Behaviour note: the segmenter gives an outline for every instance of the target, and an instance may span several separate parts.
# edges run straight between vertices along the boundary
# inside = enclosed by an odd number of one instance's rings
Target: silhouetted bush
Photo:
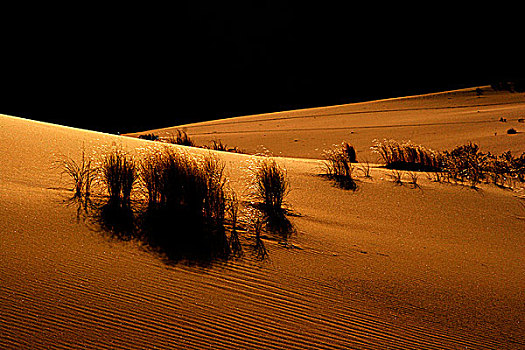
[[[194,141],[189,136],[186,131],[176,129],[176,134],[172,134],[166,138],[165,139],[166,142],[173,144],[188,146],[190,146],[194,147],[195,145]]]
[[[401,144],[392,140],[377,142],[373,148],[382,158],[390,169],[409,170],[418,170],[429,171],[433,173],[433,180],[438,182],[449,181],[469,183],[473,188],[482,182],[491,182],[499,186],[503,186],[515,180],[524,181],[525,173],[525,153],[518,157],[513,157],[510,151],[506,152],[499,156],[481,152],[477,144],[470,143],[456,147],[450,151],[437,152],[428,150],[421,146],[408,143]],[[400,182],[400,173],[392,173],[395,182]]]
[[[119,148],[116,148],[105,155],[102,164],[102,178],[108,193],[108,201],[113,205],[124,207],[130,207],[131,195],[132,190],[138,178],[137,168],[133,157],[129,155]]]
[[[344,154],[350,163],[355,163],[357,162],[357,158],[355,148],[346,142],[343,142],[342,145],[342,150]]]
[[[331,179],[336,182],[337,185],[345,189],[350,189],[354,190],[358,187],[352,175],[353,169],[351,162],[352,158],[355,162],[355,151],[353,151],[353,147],[349,146],[347,143],[343,143],[343,146],[324,151],[323,156],[325,160],[324,163],[324,167],[326,171],[326,175]]]
[[[152,133],[148,134],[145,134],[139,135],[139,139],[149,140],[151,141],[155,141],[159,140],[159,136]]]
[[[294,226],[287,217],[287,210],[285,207],[285,199],[289,192],[290,188],[289,181],[285,170],[279,166],[275,160],[269,158],[265,158],[255,163],[251,169],[252,173],[252,177],[250,187],[252,198],[256,201],[255,206],[262,215],[262,221],[269,232],[278,234],[285,238],[295,231]]]
[[[382,141],[376,141],[372,148],[381,158],[385,163],[387,168],[394,169],[424,171],[435,171],[442,168],[442,158],[440,152],[435,152],[422,146],[407,142],[400,143],[394,140],[384,140]]]
[[[85,155],[84,149],[81,154],[81,158],[78,163],[73,159],[69,157],[63,156],[55,162],[55,166],[60,168],[63,174],[68,175],[72,181],[73,189],[73,198],[82,199],[88,199],[91,192],[91,186],[97,175],[97,168],[92,164],[92,160]]]
[[[281,215],[284,211],[283,205],[290,188],[288,179],[285,170],[278,165],[274,159],[266,158],[257,163],[255,167],[252,170],[253,174],[252,183],[252,194],[256,200],[260,201],[264,212],[271,216]]]
[[[231,252],[229,243],[226,233],[226,213],[227,209],[226,182],[224,175],[224,164],[217,158],[210,154],[202,158],[198,158],[167,148],[161,152],[148,156],[141,168],[143,172],[141,177],[147,191],[148,201],[147,208],[142,217],[141,223],[142,230],[150,246],[159,248],[173,260],[181,259],[206,261],[208,259],[223,259],[228,258]]]
[[[204,146],[204,148],[210,149],[212,150],[229,152],[236,153],[246,153],[237,147],[229,147],[225,144],[223,144],[221,140],[212,140],[211,146]]]
[[[211,153],[203,156],[193,156],[167,146],[162,149],[152,149],[144,155],[140,161],[125,152],[120,148],[115,148],[103,155],[98,175],[107,193],[96,196],[97,202],[90,206],[86,213],[100,229],[109,233],[114,237],[125,240],[139,240],[152,250],[160,254],[169,262],[186,261],[190,263],[209,264],[217,260],[222,260],[242,256],[242,247],[239,236],[240,225],[238,218],[238,203],[235,195],[227,186],[223,162]],[[63,164],[77,164],[69,161]],[[70,171],[76,176],[78,171]],[[80,166],[73,169],[84,169]],[[86,163],[84,157],[82,164]]]

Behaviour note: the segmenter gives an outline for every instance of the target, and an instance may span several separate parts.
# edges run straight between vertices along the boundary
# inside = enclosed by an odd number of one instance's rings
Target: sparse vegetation
[[[358,170],[360,170],[365,178],[372,178],[371,173],[371,166],[369,161],[367,160],[366,160],[359,166]]]
[[[145,134],[139,135],[139,139],[149,140],[151,141],[155,141],[159,140],[159,136],[152,133],[148,133],[150,134]]]
[[[262,211],[271,217],[283,215],[284,211],[283,205],[285,202],[285,198],[288,194],[290,189],[289,182],[285,170],[278,165],[274,159],[266,158],[257,163],[252,170],[252,182],[251,186],[252,190],[252,194],[255,199],[260,202]]]
[[[342,152],[343,152],[350,163],[355,163],[357,162],[357,158],[355,148],[351,145],[346,142],[343,142],[342,145]]]
[[[513,157],[510,152],[506,152],[499,156],[481,152],[478,145],[471,143],[459,146],[450,151],[437,152],[426,149],[421,146],[410,143],[401,143],[391,140],[386,140],[382,142],[376,142],[373,148],[386,164],[387,168],[399,170],[421,170],[431,172],[430,179],[436,182],[444,182],[467,183],[474,188],[483,181],[502,186],[515,180],[524,181],[525,173],[524,164],[525,153],[518,157]],[[400,183],[400,174],[392,172],[391,176],[395,183]],[[411,183],[416,187],[418,180],[411,176]],[[416,174],[414,171],[408,174]]]
[[[288,211],[285,200],[289,192],[290,187],[286,172],[283,168],[280,167],[274,159],[264,157],[261,161],[255,162],[251,170],[252,179],[250,186],[250,194],[256,203],[252,203],[258,213],[254,214],[255,217],[260,217],[266,228],[269,232],[276,233],[285,239],[296,230],[287,217]]]
[[[402,178],[402,172],[398,170],[392,169],[390,174],[389,175],[393,182],[398,185],[403,185]]]
[[[372,150],[378,154],[389,169],[411,170],[420,171],[434,171],[442,168],[442,157],[440,153],[433,151],[422,146],[414,144],[410,142],[404,142],[400,143],[394,140],[384,140],[382,141],[376,141],[372,147]]]
[[[203,157],[193,157],[185,153],[167,148],[160,153],[153,154],[141,168],[146,170],[142,177],[148,196],[148,206],[142,216],[141,229],[150,246],[159,248],[173,259],[181,259],[200,260],[220,258],[225,259],[229,257],[231,252],[226,232],[226,213],[227,209],[226,182],[224,175],[224,164],[211,154]]]
[[[131,203],[131,192],[138,178],[137,168],[135,164],[135,161],[132,156],[126,153],[121,148],[116,148],[105,155],[102,164],[102,179],[108,193],[108,203],[118,206],[125,207],[130,207]]]
[[[90,196],[92,185],[97,173],[97,169],[93,165],[91,159],[87,157],[84,150],[82,150],[80,161],[78,163],[72,158],[65,156],[61,157],[61,159],[57,160],[55,165],[61,169],[62,173],[68,175],[72,182],[73,187],[72,189],[73,193],[73,198],[87,200]]]
[[[246,153],[237,147],[229,147],[220,140],[212,140],[211,145],[209,146],[204,146],[204,148],[206,148],[217,151],[222,151],[236,153]]]
[[[176,134],[172,134],[168,136],[168,137],[164,139],[167,143],[194,147],[195,146],[195,142],[189,136],[186,131],[177,129]]]
[[[418,184],[419,174],[416,172],[409,172],[408,174],[410,179],[409,182],[413,187],[414,188],[420,188],[420,185]]]
[[[170,261],[184,260],[190,262],[209,263],[217,259],[225,259],[242,255],[242,247],[239,237],[238,204],[236,196],[228,188],[224,170],[224,163],[214,155],[193,156],[166,146],[162,149],[154,147],[139,160],[120,148],[113,148],[103,156],[98,173],[94,171],[89,176],[94,179],[97,173],[106,192],[97,196],[98,202],[91,206],[89,216],[105,231],[120,239],[138,239]],[[77,166],[72,173],[76,175],[83,166]],[[77,185],[81,194],[86,185]],[[83,156],[84,168],[90,168]],[[63,164],[76,164],[72,160]],[[226,235],[230,230],[230,238]]]
[[[323,153],[324,160],[324,167],[326,172],[326,176],[334,181],[340,188],[355,190],[357,189],[357,184],[353,177],[353,167],[351,163],[352,157],[355,161],[355,151],[352,153],[353,148],[346,143],[342,143],[342,147],[338,147],[327,150]]]

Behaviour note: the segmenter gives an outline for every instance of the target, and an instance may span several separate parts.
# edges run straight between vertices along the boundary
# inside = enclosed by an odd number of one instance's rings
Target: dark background
[[[298,5],[288,1],[267,1],[232,3],[181,1],[166,7],[122,4],[44,5],[2,9],[0,68],[0,113],[114,133],[132,132],[196,121],[259,113],[338,104],[466,87],[521,77],[523,41],[518,9],[499,8],[495,5],[465,4],[463,8],[445,2],[424,7],[381,4],[336,6],[326,2],[313,5]]]

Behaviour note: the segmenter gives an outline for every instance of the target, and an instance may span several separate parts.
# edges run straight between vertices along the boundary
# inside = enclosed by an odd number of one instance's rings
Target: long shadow
[[[81,198],[74,198],[63,201],[69,207],[76,206],[77,220],[86,223],[92,230],[102,233],[112,239],[120,241],[136,241],[141,243],[141,247],[156,255],[165,263],[169,265],[183,264],[207,267],[234,259],[238,259],[244,256],[243,246],[241,242],[240,233],[254,232],[254,243],[249,246],[254,257],[258,260],[268,259],[269,255],[261,234],[272,235],[280,241],[286,242],[289,236],[296,231],[294,226],[287,216],[298,216],[292,212],[285,210],[270,215],[255,205],[258,223],[254,227],[253,223],[224,221],[220,224],[216,222],[208,222],[201,216],[181,208],[172,208],[152,205],[147,206],[139,202],[127,205],[109,200],[105,197],[95,197],[87,201]]]
[[[142,247],[156,255],[169,265],[184,263],[190,265],[209,266],[217,262],[223,262],[242,256],[242,247],[236,230],[231,230],[228,238],[226,227],[210,222],[206,222],[202,218],[183,211],[176,211],[165,208],[142,207],[138,204],[134,205],[124,205],[101,198],[90,202],[88,206],[78,198],[62,202],[69,206],[77,205],[77,220],[86,222],[94,231],[101,232],[113,239],[121,241],[136,241],[141,243]]]
[[[235,239],[236,233],[230,235],[230,240],[224,226],[213,222],[206,222],[203,218],[184,211],[177,211],[166,208],[149,208],[137,217],[139,229],[137,233],[138,239],[146,244],[150,249],[158,254],[169,264],[175,264],[179,262],[184,262],[191,265],[209,266],[215,262],[228,260],[239,255],[238,251],[242,248],[239,241]],[[234,242],[234,247],[230,248],[230,241]]]
[[[272,234],[285,241],[293,234],[297,232],[294,224],[290,220],[287,216],[300,216],[300,215],[284,208],[279,209],[269,208],[262,203],[255,203],[251,204],[258,212],[257,216],[261,226],[260,231],[264,230],[265,233]],[[253,229],[257,232],[256,228]]]

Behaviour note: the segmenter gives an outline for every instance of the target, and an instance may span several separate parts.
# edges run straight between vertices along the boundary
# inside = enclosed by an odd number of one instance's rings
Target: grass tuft
[[[340,188],[355,190],[357,189],[357,184],[353,177],[353,167],[351,163],[352,159],[355,161],[355,152],[349,151],[349,147],[347,143],[343,143],[343,146],[324,151],[323,156],[325,160],[323,164],[326,172],[326,176],[334,181]]]
[[[85,151],[83,149],[79,163],[70,157],[64,156],[55,162],[55,165],[61,169],[62,173],[68,175],[72,182],[73,187],[72,190],[74,199],[83,199],[88,200],[91,193],[92,186],[97,174],[97,168],[92,164],[92,160],[85,155]]]
[[[252,179],[250,187],[252,197],[257,203],[257,208],[261,212],[263,220],[268,230],[286,237],[295,231],[293,225],[287,217],[287,211],[285,207],[285,200],[290,190],[290,184],[285,170],[278,165],[276,161],[270,158],[265,158],[254,165],[252,169]]]
[[[165,141],[169,143],[174,144],[188,146],[194,147],[195,143],[187,133],[186,131],[177,129],[176,134],[172,134],[165,138]]]
[[[420,145],[417,145],[410,142],[404,142],[400,143],[394,140],[385,140],[381,141],[375,141],[374,146],[372,146],[372,150],[379,155],[382,160],[386,165],[387,168],[392,169],[419,171],[434,171],[442,168],[442,159],[439,152],[435,152]]]
[[[138,179],[138,174],[136,164],[134,158],[119,148],[115,148],[104,156],[101,168],[102,170],[102,179],[107,190],[108,198],[108,202],[114,205],[124,207],[131,207],[131,193],[135,184]]]

